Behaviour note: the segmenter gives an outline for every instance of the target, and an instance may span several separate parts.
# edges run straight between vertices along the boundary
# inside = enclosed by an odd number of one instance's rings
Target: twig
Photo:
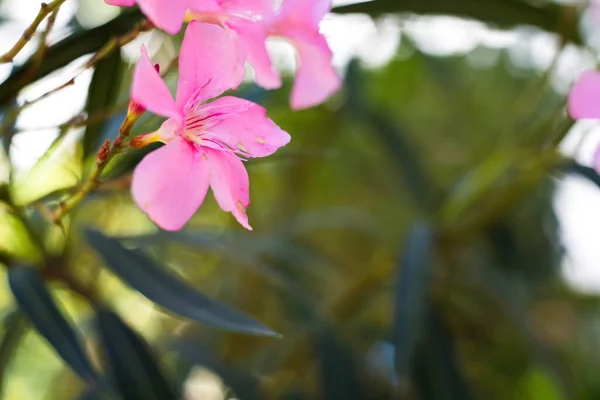
[[[135,25],[135,27],[131,31],[121,36],[114,37],[110,40],[87,62],[81,67],[75,76],[68,81],[33,100],[25,103],[22,107],[27,107],[73,84],[74,84],[76,78],[85,70],[93,67],[100,61],[109,55],[114,51],[136,39],[141,33],[148,31],[154,27],[148,20],[144,20]]]
[[[13,124],[16,118],[21,111],[38,102],[65,88],[74,84],[75,82],[74,78],[65,83],[49,91],[34,99],[29,101],[25,101],[21,106],[16,107],[7,114],[6,121],[3,125],[0,126],[0,137],[4,136]]]
[[[85,69],[90,68],[117,49],[129,43],[138,37],[140,33],[146,32],[154,27],[148,20],[143,20],[135,25],[134,29],[127,33],[121,36],[114,37],[110,40],[82,67],[76,75],[68,81],[60,85],[32,100],[25,102],[8,115],[7,119],[8,123],[3,124],[0,128],[0,137],[6,134],[7,129],[10,125],[12,119],[10,118],[13,113],[17,114],[24,109],[74,84],[76,79]],[[35,73],[36,62],[31,67]],[[49,18],[49,28],[51,27]]]
[[[103,46],[81,69],[82,70],[92,67],[99,61],[109,55],[114,51],[128,44],[137,38],[142,33],[151,30],[154,26],[147,20],[143,20],[135,25],[131,31],[123,35],[114,37]]]
[[[141,114],[137,114],[129,113],[122,125],[119,131],[119,135],[111,145],[110,140],[107,140],[102,146],[98,152],[95,165],[92,171],[83,186],[78,190],[69,198],[60,204],[52,216],[52,222],[61,227],[63,218],[73,209],[90,193],[100,184],[100,178],[102,173],[106,167],[114,157],[123,147],[125,141],[129,135],[132,127]]]
[[[48,4],[41,3],[40,9],[35,19],[23,33],[17,42],[10,50],[0,57],[0,64],[5,63],[12,62],[14,58],[32,38],[42,21],[51,13],[58,9],[66,0],[55,0]]]
[[[40,42],[38,48],[36,52],[32,58],[34,62],[30,71],[31,75],[35,75],[46,53],[47,47],[47,40],[50,33],[53,28],[55,22],[58,14],[59,8],[56,8],[50,15],[47,21],[47,25],[45,29],[40,38]]]

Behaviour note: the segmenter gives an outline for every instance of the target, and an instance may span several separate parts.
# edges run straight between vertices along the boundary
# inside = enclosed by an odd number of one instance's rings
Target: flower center
[[[209,12],[198,12],[187,9],[185,16],[185,22],[197,21],[202,22],[210,23],[222,26],[228,17],[225,13]]]
[[[249,13],[238,13],[216,12],[199,12],[188,9],[186,13],[184,18],[185,22],[197,21],[202,22],[209,23],[217,25],[224,27],[227,21],[233,19],[244,20],[250,22],[256,22],[260,20],[260,16]]]

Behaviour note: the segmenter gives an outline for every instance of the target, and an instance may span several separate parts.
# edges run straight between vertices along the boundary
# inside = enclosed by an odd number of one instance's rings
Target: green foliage
[[[467,54],[436,58],[425,53],[404,33],[395,58],[374,69],[354,59],[347,68],[344,90],[322,106],[299,112],[289,111],[290,76],[283,89],[269,92],[245,83],[236,94],[264,105],[273,119],[292,135],[292,143],[273,157],[248,161],[253,203],[248,210],[254,232],[243,231],[210,198],[181,233],[158,231],[134,205],[128,190],[132,169],[153,147],[121,153],[105,170],[101,182],[57,227],[52,214],[88,176],[101,142],[117,137],[128,98],[131,70],[122,53],[114,52],[96,64],[85,106],[85,130],[68,156],[59,151],[75,127],[67,122],[55,142],[22,182],[12,176],[0,207],[0,254],[8,284],[0,296],[3,314],[0,341],[0,382],[5,399],[189,398],[198,368],[208,368],[222,380],[228,398],[259,399],[590,399],[600,398],[596,367],[598,297],[574,292],[559,276],[562,251],[557,245],[558,229],[552,207],[553,177],[576,173],[599,185],[597,173],[561,156],[556,147],[572,124],[564,115],[564,94],[553,91],[548,78],[513,66],[506,49],[474,49],[495,53],[496,61],[487,68],[474,67]],[[376,17],[391,14],[410,19],[420,15],[449,15],[471,18],[505,30],[523,24],[558,33],[566,42],[581,45],[575,8],[544,1],[490,0],[377,0],[338,8],[337,13],[364,12]],[[16,67],[0,87],[0,110],[4,140],[19,134],[13,120],[21,112],[15,100],[20,90],[86,54],[96,53],[113,38],[131,31],[143,18],[136,9],[89,30],[74,23],[67,36],[50,46],[37,70],[33,58]],[[162,119],[145,114],[133,128],[134,135],[155,130]],[[181,36],[163,41],[156,58],[171,62],[170,46],[178,47]],[[166,81],[173,87],[177,69],[164,69]]]

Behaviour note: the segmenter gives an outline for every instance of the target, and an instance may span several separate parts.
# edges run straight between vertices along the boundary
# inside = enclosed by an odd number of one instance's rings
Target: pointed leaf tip
[[[197,291],[188,284],[168,273],[153,260],[140,251],[126,249],[118,240],[108,237],[97,231],[88,229],[85,233],[88,242],[103,260],[106,266],[124,282],[155,303],[175,313],[202,323],[237,332],[272,337],[282,336],[250,316],[227,305],[214,301],[205,295]]]

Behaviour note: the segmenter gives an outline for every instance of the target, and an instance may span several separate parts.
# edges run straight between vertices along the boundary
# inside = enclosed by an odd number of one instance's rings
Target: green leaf
[[[416,224],[409,233],[403,256],[399,266],[400,267],[396,292],[395,309],[393,328],[393,343],[395,347],[395,366],[399,381],[401,385],[408,385],[411,366],[414,360],[415,349],[419,338],[423,331],[427,316],[427,307],[429,300],[429,285],[433,261],[434,241],[434,231],[428,223],[421,222]]]
[[[517,397],[530,400],[560,400],[563,398],[559,389],[556,384],[549,375],[541,368],[533,368],[523,377],[519,389],[519,396]]]
[[[457,361],[452,334],[439,314],[438,309],[433,306],[426,310],[427,318],[426,328],[419,343],[415,359],[414,377],[419,392],[424,399],[449,400],[469,400],[474,398],[460,369]]]
[[[583,166],[575,162],[571,162],[558,168],[562,171],[568,174],[581,177],[600,187],[600,176],[594,169],[594,168]]]
[[[357,400],[368,399],[361,384],[361,379],[365,374],[360,373],[351,350],[343,343],[333,330],[325,328],[316,333],[315,337],[315,341],[323,388],[323,393],[322,398],[330,400]]]
[[[121,51],[115,51],[109,56],[98,63],[94,71],[90,85],[85,110],[88,116],[93,116],[106,111],[115,101],[119,92],[119,81],[121,65]],[[102,134],[108,124],[104,123],[98,123],[86,126],[83,142],[84,159],[88,156],[95,153],[102,143]],[[116,133],[111,136],[116,137]]]
[[[83,349],[76,333],[67,320],[63,316],[52,298],[41,277],[35,269],[23,266],[17,266],[9,269],[9,285],[21,311],[26,315],[36,329],[49,343],[70,367],[85,380],[92,384],[96,384],[96,375]]]
[[[4,333],[0,342],[0,398],[4,398],[4,391],[6,384],[5,378],[8,367],[24,335],[27,331],[27,325],[22,314],[16,310],[12,310],[3,317],[2,324]]]
[[[519,25],[532,25],[554,33],[566,13],[565,6],[545,2],[542,6],[524,1],[482,0],[376,0],[340,6],[333,10],[337,13],[366,13],[372,15],[379,15],[393,13],[406,13],[426,15],[451,15],[489,22],[505,27],[511,27]],[[577,43],[581,43],[581,38],[577,30],[576,21],[572,21],[573,23],[569,30],[559,32],[568,39]]]
[[[134,332],[113,312],[105,309],[98,309],[96,315],[97,329],[108,360],[109,369],[119,391],[124,399],[131,400],[168,400],[177,398],[174,394],[167,381],[162,374],[147,344]]]
[[[88,242],[101,257],[109,268],[126,283],[154,302],[182,316],[210,325],[234,331],[267,336],[280,336],[275,332],[251,317],[228,306],[216,302],[195,290],[187,284],[164,271],[159,265],[140,251],[126,249],[116,240],[105,236],[97,231],[87,230],[86,234]]]

